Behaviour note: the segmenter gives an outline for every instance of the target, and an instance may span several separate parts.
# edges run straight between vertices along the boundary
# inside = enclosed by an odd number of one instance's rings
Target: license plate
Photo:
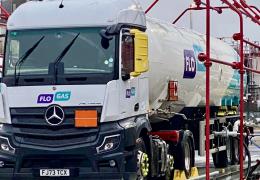
[[[68,169],[40,169],[40,176],[43,177],[61,177],[70,176],[70,170]]]

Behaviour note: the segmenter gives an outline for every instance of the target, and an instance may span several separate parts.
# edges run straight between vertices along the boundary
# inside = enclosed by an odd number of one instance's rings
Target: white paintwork
[[[8,93],[7,87],[6,85],[1,83],[0,86],[2,99],[1,104],[3,104],[3,111],[0,112],[1,114],[0,116],[3,118],[0,118],[0,123],[4,123],[11,124],[10,110],[9,101],[7,93]]]
[[[168,80],[174,80],[178,81],[178,90],[179,100],[185,107],[194,107],[205,104],[205,72],[200,72],[197,70],[196,78],[192,79],[183,79],[184,69],[184,50],[193,50],[193,44],[199,44],[205,53],[205,36],[198,33],[176,27],[171,24],[162,22],[158,20],[147,18],[147,32],[149,36],[149,50],[150,70],[149,74],[150,82],[149,80],[150,100],[150,108],[154,109],[158,109],[162,104],[161,100],[165,99],[167,95]],[[229,67],[217,64],[213,64],[211,68],[211,104],[214,105],[219,106],[224,95],[232,95],[233,91],[227,91],[227,88],[231,81],[237,81],[231,77],[235,74],[233,69]],[[212,58],[220,59],[229,62],[238,61],[238,57],[234,49],[225,43],[215,38],[211,38],[211,52]],[[197,65],[200,63],[198,60]]]
[[[149,105],[148,98],[148,79],[146,74],[142,74],[142,75],[136,78],[132,77],[128,80],[124,82],[121,78],[118,80],[119,96],[119,114],[118,119],[123,119],[136,116],[142,114],[146,114],[148,111],[148,103]],[[131,95],[131,97],[126,98],[126,91],[135,87],[135,91],[134,95]],[[121,57],[120,55],[119,62],[119,69],[121,69],[122,68]],[[139,110],[137,111],[133,110],[136,108],[134,108],[136,104],[139,104]],[[119,54],[121,54],[121,45],[119,48]],[[119,76],[121,77],[122,76],[121,71],[120,70]],[[120,42],[121,42],[122,32],[121,30]]]
[[[63,106],[101,106],[103,105],[104,97],[106,89],[106,85],[78,85],[76,86],[70,85],[66,86],[33,86],[11,87],[7,87],[7,96],[9,100],[9,106],[10,108],[29,107],[45,107],[50,105],[51,103],[45,104],[41,103],[37,103],[38,96],[41,94],[54,94],[57,92],[64,92],[68,91],[72,93],[71,94],[70,100],[66,101],[52,102],[52,105],[53,104],[57,104]],[[57,88],[55,89],[57,90],[53,90],[53,87]]]
[[[106,26],[115,24],[120,23],[129,23],[138,25],[145,26],[145,15],[140,6],[135,0],[68,0],[64,0],[63,5],[65,6],[62,8],[58,8],[62,0],[45,0],[43,1],[31,1],[23,4],[16,9],[13,13],[8,20],[7,27],[8,30],[16,29],[31,29],[48,28],[59,27],[57,28],[66,27],[91,27]]]
[[[102,106],[101,122],[114,121],[138,115],[147,113],[149,109],[156,109],[161,107],[163,101],[167,95],[168,80],[175,80],[179,82],[178,92],[180,103],[187,107],[193,107],[205,104],[205,72],[197,72],[195,79],[183,79],[184,67],[184,49],[189,50],[193,50],[193,44],[201,46],[202,50],[205,51],[205,36],[188,30],[178,28],[170,24],[148,18],[147,21],[147,32],[149,36],[149,49],[150,71],[136,78],[132,78],[126,81],[118,80],[112,81],[105,85],[55,86],[56,90],[53,90],[53,86],[23,87],[7,87],[3,84],[1,85],[4,107],[4,113],[0,110],[0,119],[4,114],[5,122],[10,123],[10,116],[9,107],[46,107],[51,104],[41,104],[37,103],[37,99],[40,94],[47,94],[62,91],[71,91],[71,97],[69,101],[57,102],[52,102],[64,106]],[[41,2],[37,1],[32,1],[24,4],[17,9],[8,20],[7,30],[34,29],[52,28],[71,27],[79,27],[106,26],[121,23],[135,24],[139,26],[146,26],[146,18],[139,4],[134,0],[93,0],[89,1],[79,0],[64,0],[64,8],[59,9],[60,0],[45,0]],[[235,71],[228,67],[214,64],[211,69],[211,104],[216,106],[220,105],[221,98],[226,95],[232,95],[235,91],[226,89],[233,80],[236,84],[237,80],[232,78]],[[223,59],[229,62],[238,61],[238,57],[236,52],[231,47],[219,40],[211,38],[212,46],[211,52],[213,58]],[[126,89],[136,88],[135,95],[126,99]],[[134,112],[134,104],[139,103],[139,110]],[[119,69],[121,69],[121,58],[119,58]]]

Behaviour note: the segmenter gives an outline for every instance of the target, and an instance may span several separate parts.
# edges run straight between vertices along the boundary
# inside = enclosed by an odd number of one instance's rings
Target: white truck
[[[62,177],[93,179],[151,179],[156,178],[171,179],[174,169],[183,170],[188,178],[195,162],[195,149],[200,149],[200,154],[204,153],[204,147],[205,81],[205,66],[197,60],[198,53],[205,51],[205,36],[198,33],[187,30],[147,17],[139,4],[133,0],[54,0],[29,1],[14,11],[8,20],[0,101],[0,178],[21,178]],[[239,74],[231,68],[214,64],[212,68],[211,103],[212,124],[211,131],[222,131],[222,127],[227,120],[236,121],[238,116],[224,117],[227,113],[236,115],[234,107],[239,104],[238,92]],[[211,136],[211,144],[215,166],[220,167],[226,166],[229,158],[238,154],[226,154],[226,138],[215,138]],[[239,60],[237,53],[229,46],[220,40],[212,39],[212,56],[219,59],[224,59],[231,62]],[[229,106],[229,111],[218,107]],[[220,119],[216,114],[223,115]]]

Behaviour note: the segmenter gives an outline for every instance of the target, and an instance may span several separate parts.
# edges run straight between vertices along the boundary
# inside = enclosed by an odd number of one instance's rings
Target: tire
[[[227,151],[225,150],[226,151],[222,151],[215,153],[212,154],[214,166],[217,168],[224,168],[228,166],[228,162]]]
[[[174,176],[174,146],[173,148],[174,145],[170,143],[172,142],[168,142],[169,146],[168,153],[167,161],[168,159],[167,171],[166,169],[165,175],[163,179],[164,180],[173,180]]]
[[[233,143],[233,152],[232,150],[233,154],[232,154],[235,164],[238,164],[240,161],[240,151],[239,146],[240,146],[239,142],[240,143],[238,138],[234,138]],[[243,148],[243,160],[245,160],[246,156],[246,150],[244,146]],[[248,139],[246,136],[244,139],[244,143],[248,146]]]
[[[137,165],[137,180],[147,180],[148,175],[149,171],[149,159],[148,157],[146,147],[143,138],[142,139],[141,137],[136,140],[136,155],[137,161],[136,159]]]
[[[238,164],[239,162],[239,141],[235,138],[233,138],[232,147],[232,152],[233,164]]]
[[[232,165],[237,165],[238,163],[238,161],[235,154],[238,154],[238,149],[236,145],[236,139],[233,137],[229,137],[230,149],[230,154],[227,155],[230,155],[229,164]]]
[[[191,175],[191,170],[195,163],[195,152],[193,136],[191,132],[190,131],[186,131],[182,133],[182,141],[178,143],[175,154],[174,163],[174,168],[180,170],[184,170],[185,172],[186,177],[189,178]],[[181,131],[180,132],[181,134]]]

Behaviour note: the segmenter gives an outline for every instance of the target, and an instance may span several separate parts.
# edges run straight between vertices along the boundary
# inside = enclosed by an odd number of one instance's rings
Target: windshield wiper
[[[15,65],[14,74],[15,85],[17,85],[19,80],[20,74],[20,70],[19,71],[18,77],[17,74],[17,67],[19,67],[19,69],[20,69],[21,66],[25,61],[32,53],[38,46],[40,43],[45,37],[46,36],[42,36],[36,43],[21,56],[18,60]]]
[[[57,72],[58,74],[57,70],[58,72],[57,68],[58,64],[62,61],[63,58],[67,53],[75,42],[78,37],[80,34],[79,32],[73,39],[64,49],[59,55],[54,62],[55,79],[55,82],[57,82]]]

